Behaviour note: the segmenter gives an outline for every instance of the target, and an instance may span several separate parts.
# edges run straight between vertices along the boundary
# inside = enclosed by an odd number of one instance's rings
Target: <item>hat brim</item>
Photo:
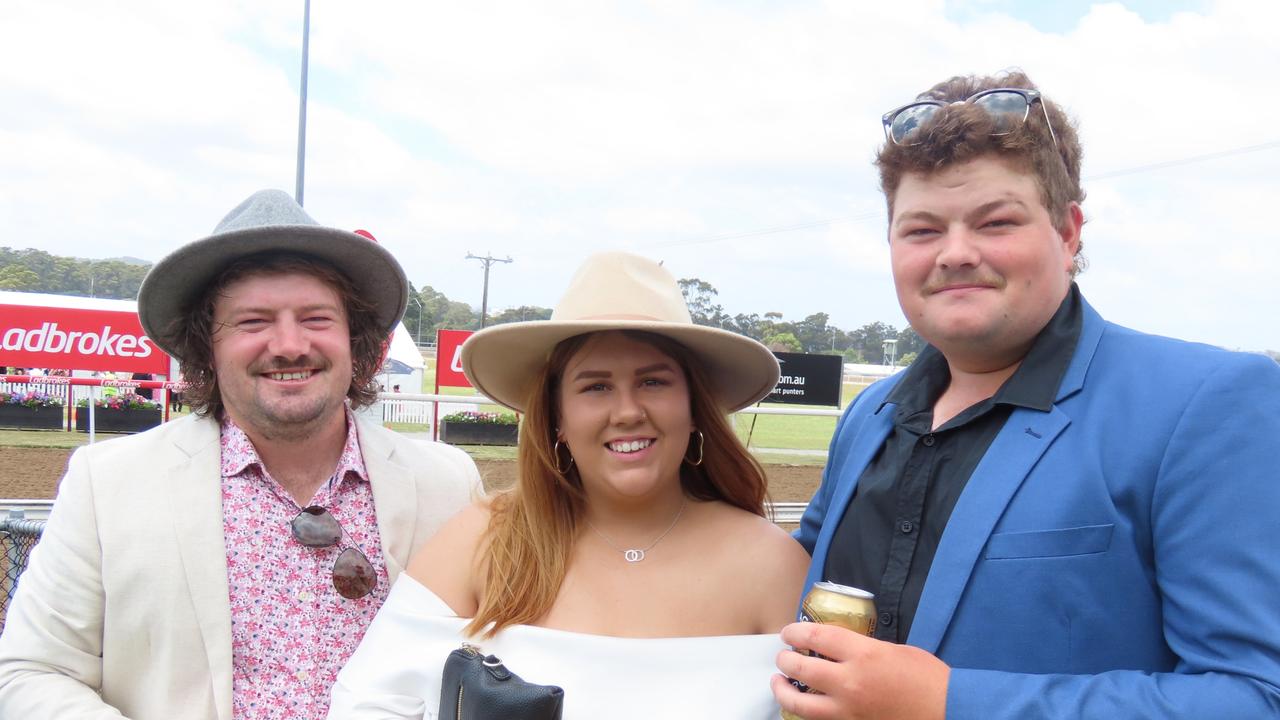
[[[689,350],[701,365],[713,386],[713,392],[725,412],[734,412],[761,400],[775,388],[779,375],[779,364],[772,352],[755,340],[721,329],[682,323],[634,320],[603,320],[599,321],[531,321],[495,326],[472,335],[463,345],[461,355],[463,370],[472,385],[483,395],[513,410],[524,412],[530,386],[548,360],[551,352],[559,342],[581,334],[605,331],[643,331],[666,337],[679,343]]]
[[[162,350],[177,357],[175,335],[170,333],[176,322],[206,290],[210,282],[231,262],[256,253],[278,251],[314,257],[331,265],[350,279],[360,297],[373,305],[378,326],[391,333],[406,311],[409,284],[403,270],[390,252],[375,242],[350,232],[321,226],[301,225],[275,225],[251,228],[213,235],[180,247],[153,266],[142,283],[138,297],[138,313],[144,331]]]

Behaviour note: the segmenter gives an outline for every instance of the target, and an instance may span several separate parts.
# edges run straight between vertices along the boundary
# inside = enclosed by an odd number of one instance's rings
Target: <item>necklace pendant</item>
[[[644,560],[646,551],[638,549],[629,549],[624,552],[624,558],[629,563],[635,563]]]

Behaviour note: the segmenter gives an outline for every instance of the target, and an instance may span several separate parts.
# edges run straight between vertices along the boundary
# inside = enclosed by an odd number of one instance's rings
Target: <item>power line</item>
[[[717,242],[791,232],[808,229],[830,226],[838,223],[863,221],[884,216],[884,210],[874,210],[846,217],[777,226],[701,238],[663,242],[652,244],[657,247],[666,247],[708,244]],[[1106,172],[1082,178],[1082,182],[1089,182],[1144,172],[1198,163],[1227,157],[1280,148],[1280,140],[1173,160],[1154,163]]]
[[[1180,166],[1217,159],[1225,157],[1250,153],[1269,149],[1280,148],[1280,140],[1256,145],[1222,151],[1175,160],[1161,162],[1103,173],[1084,178],[1083,181],[1093,181],[1154,170]]]
[[[876,210],[845,217],[774,227],[695,239],[677,240],[651,244],[657,247],[669,247],[701,244],[794,231],[829,226],[837,223],[863,220],[883,215],[883,210]]]

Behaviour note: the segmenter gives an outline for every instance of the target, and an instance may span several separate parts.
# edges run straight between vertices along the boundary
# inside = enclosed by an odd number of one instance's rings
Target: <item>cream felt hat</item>
[[[480,393],[509,408],[523,412],[530,386],[559,342],[581,334],[611,330],[645,331],[669,338],[689,349],[713,384],[714,394],[726,412],[736,411],[759,400],[774,390],[780,372],[777,360],[765,346],[750,338],[717,328],[694,325],[675,278],[656,262],[630,253],[607,252],[590,256],[577,271],[549,320],[513,323],[489,327],[471,336],[462,347],[461,360],[465,375]]]
[[[170,355],[175,354],[174,324],[204,293],[209,283],[232,261],[262,252],[277,251],[296,253],[325,261],[350,279],[359,295],[374,306],[377,323],[390,335],[407,309],[408,283],[403,269],[390,252],[372,240],[355,233],[319,225],[288,194],[280,190],[259,190],[227,214],[208,237],[183,245],[155,264],[144,278],[137,300],[139,319],[148,336]]]

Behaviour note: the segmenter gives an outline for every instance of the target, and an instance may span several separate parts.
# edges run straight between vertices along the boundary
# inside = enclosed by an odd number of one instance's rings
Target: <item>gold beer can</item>
[[[830,582],[822,581],[814,584],[802,602],[800,621],[835,625],[871,637],[876,627],[877,615],[873,594],[861,589]],[[805,720],[798,716],[783,709],[781,716],[783,720]],[[816,692],[793,678],[790,683],[805,692]],[[809,651],[810,656],[824,657],[815,652]]]

